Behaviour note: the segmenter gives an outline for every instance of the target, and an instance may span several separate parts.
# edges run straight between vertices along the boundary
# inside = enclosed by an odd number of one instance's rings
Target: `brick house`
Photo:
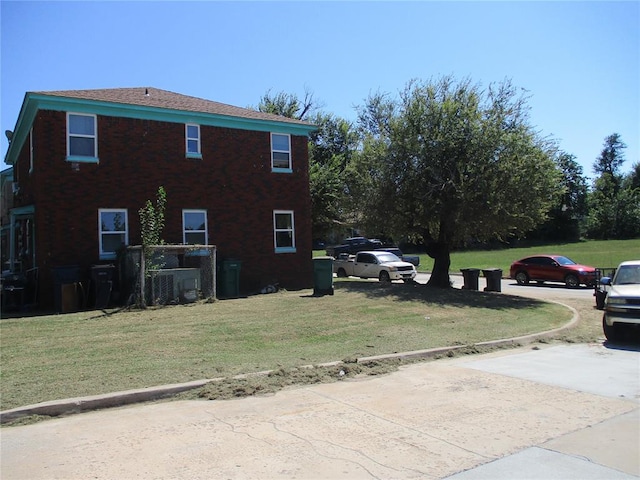
[[[316,128],[309,123],[152,88],[141,88],[32,92],[26,93],[4,162],[13,167],[14,194],[8,224],[9,268],[13,271],[38,271],[39,307],[53,306],[55,268],[72,264],[87,272],[93,265],[113,263],[119,246],[141,244],[139,209],[149,200],[154,201],[161,185],[167,194],[163,240],[171,244],[216,244],[219,260],[231,258],[241,260],[240,290],[249,293],[275,281],[289,289],[309,288],[313,283],[311,219],[307,135]]]

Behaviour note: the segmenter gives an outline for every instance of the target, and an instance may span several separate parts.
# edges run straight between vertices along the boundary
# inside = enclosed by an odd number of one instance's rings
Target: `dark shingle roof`
[[[169,109],[181,111],[205,113],[256,120],[274,121],[304,125],[311,125],[307,122],[266,113],[181,94],[150,87],[136,87],[134,88],[123,88],[33,92],[39,95],[43,95],[131,105]]]

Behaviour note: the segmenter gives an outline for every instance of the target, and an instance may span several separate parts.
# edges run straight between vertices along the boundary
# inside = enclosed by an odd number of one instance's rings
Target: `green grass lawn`
[[[376,355],[454,345],[471,345],[484,341],[528,334],[558,327],[569,321],[571,313],[561,306],[522,298],[475,291],[429,289],[423,286],[398,283],[389,285],[352,279],[336,279],[334,296],[314,297],[312,291],[284,292],[209,303],[116,312],[85,312],[61,315],[1,319],[0,324],[1,357],[0,384],[2,410],[44,401],[203,379],[224,377],[267,370],[276,370]],[[622,260],[640,258],[640,240],[599,242],[593,241],[535,247],[485,251],[453,252],[450,273],[459,273],[460,268],[502,268],[507,276],[511,261],[537,253],[560,253],[582,263],[603,267],[616,266]],[[433,261],[423,254],[420,271],[430,271]],[[591,330],[600,330],[596,322],[577,334],[591,338]],[[584,313],[591,314],[592,306],[588,304]]]
[[[335,281],[335,296],[314,297],[311,290],[278,293],[216,302],[112,313],[92,312],[1,320],[0,324],[2,363],[0,378],[3,410],[44,401],[180,382],[307,365],[375,355],[453,345],[470,345],[483,341],[527,334],[559,327],[570,319],[572,313],[560,306],[517,297],[470,291],[429,289],[422,285],[395,283],[391,285],[348,279]]]

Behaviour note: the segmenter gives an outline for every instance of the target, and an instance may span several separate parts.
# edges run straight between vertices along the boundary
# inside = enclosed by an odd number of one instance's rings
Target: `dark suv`
[[[366,250],[374,250],[382,247],[382,243],[380,240],[372,239],[368,239],[364,237],[352,237],[344,240],[343,244],[336,246],[327,248],[325,253],[329,256],[337,257],[343,254],[355,255],[358,252]]]
[[[510,277],[516,280],[518,284],[525,285],[532,281],[536,281],[543,284],[544,281],[565,283],[567,287],[574,288],[582,284],[589,286],[593,286],[596,278],[596,271],[595,267],[587,266],[578,264],[566,257],[558,255],[536,255],[519,260],[513,263],[510,268]]]

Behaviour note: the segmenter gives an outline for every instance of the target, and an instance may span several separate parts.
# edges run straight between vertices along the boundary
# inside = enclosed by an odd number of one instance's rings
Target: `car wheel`
[[[342,268],[339,268],[337,272],[337,276],[341,278],[347,277],[346,271]]]
[[[569,274],[565,278],[565,283],[568,288],[575,288],[579,286],[580,284],[578,278],[574,275]]]
[[[379,281],[385,283],[389,283],[391,280],[388,272],[386,271],[381,271],[379,274]]]
[[[603,331],[605,336],[608,341],[613,342],[619,342],[622,338],[622,334],[621,330],[620,325],[616,325],[615,323],[611,326],[606,323],[606,319],[603,315]]]
[[[529,283],[529,278],[526,272],[522,271],[520,271],[516,273],[515,278],[518,284],[521,285],[525,285]]]

